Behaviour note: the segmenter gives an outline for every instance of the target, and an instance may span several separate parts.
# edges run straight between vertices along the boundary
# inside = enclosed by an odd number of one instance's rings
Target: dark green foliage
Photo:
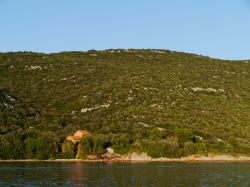
[[[86,158],[87,156],[92,154],[93,144],[93,139],[91,135],[86,135],[88,136],[84,136],[81,140],[78,146],[78,158]]]
[[[23,159],[25,155],[24,150],[24,144],[22,140],[18,135],[16,136],[7,136],[9,135],[0,137],[0,159]]]
[[[62,145],[62,151],[61,158],[68,159],[74,159],[76,155],[77,151],[77,145],[73,144],[73,142],[66,140]]]
[[[95,135],[89,135],[82,137],[80,143],[78,147],[78,151],[80,151],[77,153],[79,158],[85,158],[89,155],[96,155],[98,156],[106,152],[106,148],[110,146],[110,139],[106,136],[102,134],[97,134]]]
[[[59,142],[58,138],[54,136],[55,135],[51,133],[48,133],[40,135],[42,136],[34,139],[29,138],[25,140],[25,152],[26,158],[39,159],[52,159],[56,158],[57,154],[60,152],[59,147]]]
[[[93,144],[92,153],[95,155],[100,155],[106,152],[106,148],[108,148],[111,144],[110,145],[110,141],[109,137],[106,136],[102,134],[97,134],[93,136]]]
[[[123,154],[125,154],[129,152],[130,146],[132,143],[132,137],[128,134],[117,134],[119,135],[114,135],[111,140],[111,143],[112,147],[116,153]]]

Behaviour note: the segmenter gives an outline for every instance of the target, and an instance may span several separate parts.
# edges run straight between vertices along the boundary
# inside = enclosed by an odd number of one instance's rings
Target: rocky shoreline
[[[242,156],[222,155],[206,155],[208,156],[202,155],[193,155],[185,157],[177,158],[152,158],[145,153],[139,153],[141,154],[135,153],[131,153],[127,155],[117,155],[119,154],[113,155],[102,155],[104,156],[98,158],[94,156],[90,156],[86,159],[60,159],[40,160],[31,159],[15,160],[0,160],[0,162],[240,162],[245,161],[250,162],[250,157],[248,156]]]

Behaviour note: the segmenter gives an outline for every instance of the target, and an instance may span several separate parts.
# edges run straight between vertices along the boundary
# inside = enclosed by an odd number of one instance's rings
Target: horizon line
[[[232,59],[213,57],[208,55],[195,53],[194,52],[182,51],[166,49],[158,48],[112,48],[100,49],[96,49],[92,48],[94,49],[90,49],[74,50],[61,50],[48,52],[40,51],[25,50],[5,51],[0,51],[0,53],[25,53],[25,52],[29,53],[33,53],[50,54],[55,54],[69,52],[88,52],[93,50],[96,51],[100,52],[102,51],[119,50],[127,51],[130,50],[152,50],[167,51],[179,53],[184,53],[190,55],[194,55],[203,57],[208,58],[219,60],[234,61],[249,61],[250,59]]]

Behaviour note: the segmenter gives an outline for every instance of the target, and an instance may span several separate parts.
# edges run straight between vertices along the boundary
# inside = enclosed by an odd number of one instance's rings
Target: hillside
[[[19,143],[24,147],[27,140],[45,137],[47,141],[52,140],[60,147],[66,136],[80,129],[86,129],[93,133],[116,136],[124,136],[129,137],[128,145],[133,145],[137,142],[152,139],[152,130],[158,129],[162,139],[172,139],[175,135],[175,129],[182,129],[190,131],[197,140],[213,145],[220,144],[233,147],[231,141],[243,146],[245,150],[250,151],[245,147],[250,147],[250,61],[229,61],[209,58],[193,54],[189,54],[164,50],[134,50],[115,50],[79,52],[66,52],[50,54],[34,53],[30,52],[0,53],[0,117],[0,146],[12,145],[18,139]],[[1,156],[3,159],[10,156]]]

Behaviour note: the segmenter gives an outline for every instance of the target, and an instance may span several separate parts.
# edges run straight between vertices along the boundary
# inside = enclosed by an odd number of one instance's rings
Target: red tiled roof
[[[90,134],[90,132],[86,130],[79,130],[73,135],[76,136],[82,137],[82,136]]]
[[[74,142],[80,141],[80,137],[76,136],[69,136],[68,135],[67,140]]]
[[[74,142],[73,143],[79,142],[81,138],[81,137],[92,133],[88,132],[90,131],[84,130],[78,130],[73,136],[69,136],[68,135],[67,140]]]

